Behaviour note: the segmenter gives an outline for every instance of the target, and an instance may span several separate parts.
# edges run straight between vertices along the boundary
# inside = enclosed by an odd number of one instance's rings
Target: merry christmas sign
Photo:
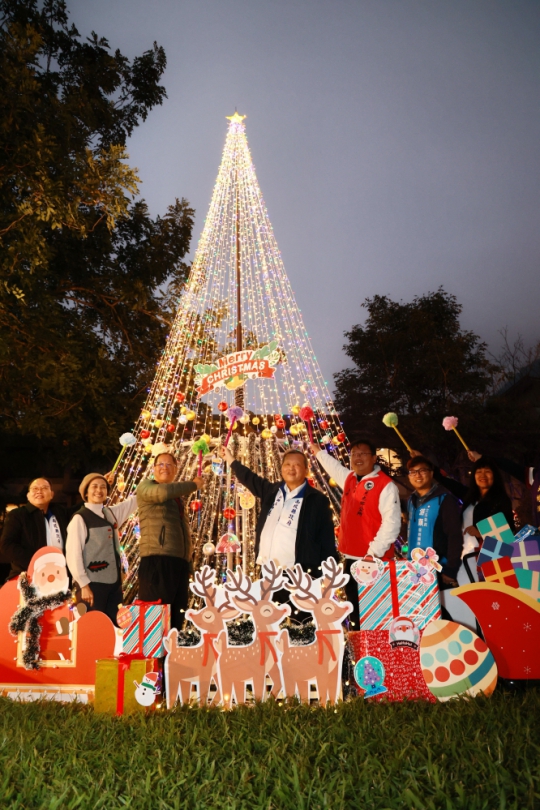
[[[280,360],[280,353],[276,340],[253,350],[246,350],[234,352],[219,358],[217,364],[195,364],[196,380],[199,395],[202,396],[222,386],[232,390],[242,386],[248,379],[263,378],[273,378],[276,367]]]

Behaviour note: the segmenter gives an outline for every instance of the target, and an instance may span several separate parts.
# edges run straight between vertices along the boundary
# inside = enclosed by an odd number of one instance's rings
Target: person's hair
[[[43,480],[48,483],[49,486],[52,492],[53,490],[54,492],[53,487],[51,482],[47,477],[43,476],[39,476],[34,479],[28,484],[27,493],[29,492],[31,487],[32,487],[32,484],[39,480]]]
[[[495,462],[487,457],[482,457],[474,462],[471,473],[471,477],[468,491],[465,496],[463,504],[463,508],[476,503],[481,500],[480,490],[476,482],[475,475],[478,469],[490,469],[493,475],[493,483],[484,497],[494,501],[507,500],[511,506],[510,498],[507,493],[501,473]]]
[[[372,455],[376,455],[377,449],[375,444],[372,439],[364,437],[358,437],[360,438],[355,438],[351,441],[350,448],[350,452],[355,447],[361,445],[365,445],[369,447]]]
[[[409,459],[406,464],[407,469],[410,470],[417,466],[421,464],[426,466],[430,471],[434,471],[434,464],[430,460],[425,457],[420,455]]]
[[[165,451],[156,455],[153,466],[155,467],[157,464],[160,457],[164,455],[169,455],[173,460],[174,465],[177,466],[177,460],[173,453],[171,452]]]
[[[303,458],[306,469],[308,469],[308,461],[306,455],[299,449],[292,448],[284,452],[281,462],[282,466],[285,461],[286,457],[294,454],[299,455]]]

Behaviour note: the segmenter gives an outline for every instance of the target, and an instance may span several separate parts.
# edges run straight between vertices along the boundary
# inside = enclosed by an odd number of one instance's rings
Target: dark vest
[[[91,581],[98,583],[115,584],[119,578],[120,568],[117,547],[119,542],[117,524],[113,514],[104,506],[104,514],[106,519],[101,518],[84,505],[77,513],[81,516],[86,526],[87,532],[86,543],[83,552],[83,559],[86,572]]]

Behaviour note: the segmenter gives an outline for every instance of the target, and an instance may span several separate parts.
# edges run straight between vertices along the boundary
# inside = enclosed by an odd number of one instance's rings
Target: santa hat
[[[33,580],[35,574],[44,567],[49,564],[55,565],[66,568],[66,561],[63,552],[58,548],[46,546],[37,551],[33,556],[30,562],[27,573],[29,579]]]
[[[159,673],[155,672],[151,672],[144,675],[141,685],[153,691],[158,691],[158,683]]]

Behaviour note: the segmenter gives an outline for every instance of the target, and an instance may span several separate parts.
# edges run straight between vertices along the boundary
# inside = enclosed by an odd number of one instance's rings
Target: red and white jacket
[[[350,558],[364,557],[368,554],[382,558],[388,552],[392,554],[392,546],[398,536],[401,525],[401,512],[399,494],[396,484],[376,465],[371,473],[359,479],[354,473],[322,449],[316,457],[323,468],[336,482],[343,492],[338,548],[343,555]]]

